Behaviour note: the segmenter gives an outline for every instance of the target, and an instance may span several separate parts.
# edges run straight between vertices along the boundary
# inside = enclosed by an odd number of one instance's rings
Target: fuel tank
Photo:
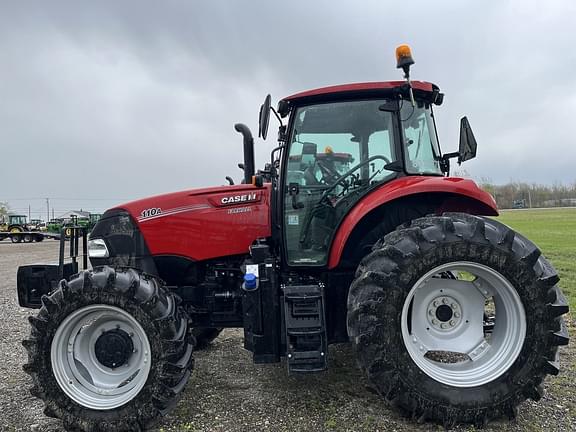
[[[226,256],[248,253],[250,245],[258,238],[269,237],[271,233],[270,212],[270,198],[271,186],[268,182],[262,187],[247,185],[226,186],[191,190],[165,194],[130,202],[116,207],[128,211],[137,225],[146,242],[150,254],[154,256],[162,255],[181,256],[197,261]]]

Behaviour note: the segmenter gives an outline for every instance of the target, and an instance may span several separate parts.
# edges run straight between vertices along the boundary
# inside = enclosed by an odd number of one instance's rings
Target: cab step
[[[287,351],[287,364],[289,373],[300,373],[317,372],[325,370],[327,366],[327,343],[324,302],[324,284],[316,285],[300,285],[284,286],[284,311]]]

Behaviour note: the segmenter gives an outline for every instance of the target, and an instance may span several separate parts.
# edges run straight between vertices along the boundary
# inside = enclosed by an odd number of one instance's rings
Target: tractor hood
[[[144,243],[137,254],[141,254],[184,257],[196,261],[248,253],[249,247],[256,239],[270,236],[270,183],[260,187],[245,184],[241,185],[196,189],[160,195],[126,203],[106,212],[92,233],[91,239],[102,238],[110,243],[119,244],[118,240],[113,241],[109,238],[122,234],[124,239],[120,249],[129,247],[130,241],[126,238],[124,226],[128,218]],[[111,218],[124,218],[124,222],[119,224],[112,223]],[[111,258],[115,252],[110,251]]]

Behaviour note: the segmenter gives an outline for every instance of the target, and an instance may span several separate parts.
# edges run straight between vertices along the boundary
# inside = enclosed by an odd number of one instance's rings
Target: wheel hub
[[[497,270],[479,263],[466,261],[457,261],[443,264],[430,270],[416,282],[407,296],[402,311],[402,336],[407,350],[414,363],[431,378],[444,384],[456,387],[469,388],[489,383],[509,370],[521,351],[526,333],[526,316],[522,302],[514,286]],[[487,340],[484,326],[487,300],[493,302],[495,317],[493,330]],[[458,277],[454,278],[441,277],[448,272]]]
[[[428,306],[428,323],[434,328],[441,331],[449,331],[459,325],[462,319],[462,309],[460,303],[454,298],[447,295],[439,296],[433,299]]]
[[[113,369],[122,366],[128,361],[134,350],[134,346],[130,335],[122,329],[117,328],[103,333],[98,338],[95,344],[95,354],[98,361],[105,366]]]

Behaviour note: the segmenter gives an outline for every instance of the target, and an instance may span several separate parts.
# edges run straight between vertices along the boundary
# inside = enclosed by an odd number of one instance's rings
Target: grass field
[[[503,210],[497,219],[508,225],[528,238],[538,245],[544,254],[552,263],[559,273],[561,278],[560,285],[564,293],[569,300],[572,316],[576,310],[576,208],[564,208],[562,209],[515,210]]]

